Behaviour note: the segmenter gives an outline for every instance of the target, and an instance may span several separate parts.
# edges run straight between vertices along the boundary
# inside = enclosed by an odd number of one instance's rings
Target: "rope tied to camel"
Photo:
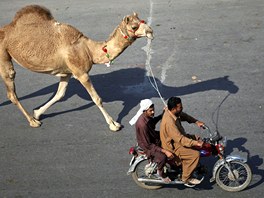
[[[156,90],[160,98],[164,105],[164,106],[168,106],[167,105],[165,102],[165,101],[162,96],[159,90],[159,88],[156,81],[155,77],[152,70],[150,62],[151,58],[151,42],[152,40],[150,39],[149,38],[145,49],[147,57],[146,60],[146,64],[145,64],[148,69],[148,70],[150,74],[149,76],[148,74],[148,79],[153,88]]]

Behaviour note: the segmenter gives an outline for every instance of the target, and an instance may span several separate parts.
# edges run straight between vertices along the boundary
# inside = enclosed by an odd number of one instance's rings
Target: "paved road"
[[[217,1],[205,0],[149,0],[141,1],[93,0],[59,1],[44,0],[40,3],[49,8],[58,21],[71,24],[79,29],[86,35],[95,40],[105,40],[125,15],[137,11],[140,17],[150,22],[155,32],[155,38],[151,44],[152,53],[148,60],[145,50],[147,43],[146,39],[140,39],[130,47],[116,60],[114,65],[108,68],[103,65],[95,65],[91,73],[92,80],[98,92],[104,100],[104,105],[109,113],[125,127],[117,133],[110,132],[101,114],[79,83],[72,79],[64,100],[51,107],[41,118],[43,125],[36,129],[30,128],[18,109],[7,100],[3,83],[0,86],[0,197],[10,198],[85,197],[152,197],[230,197],[239,198],[263,196],[264,167],[263,163],[264,153],[263,139],[264,131],[264,91],[263,84],[264,68],[263,64],[264,38],[264,2],[260,0],[221,0]],[[137,103],[144,98],[150,98],[155,102],[157,114],[162,110],[163,104],[156,92],[151,86],[146,76],[149,70],[145,65],[149,61],[162,95],[166,99],[173,95],[179,95],[183,100],[185,111],[204,121],[213,129],[217,127],[221,133],[229,138],[227,152],[243,155],[248,158],[253,172],[253,180],[249,188],[239,193],[229,193],[206,181],[195,189],[171,186],[154,191],[150,191],[139,188],[126,173],[130,159],[127,149],[135,143],[134,129],[127,123],[138,109]],[[17,73],[16,82],[17,93],[23,105],[30,111],[47,101],[56,90],[58,79],[52,76],[33,73],[15,65]],[[32,1],[26,0],[0,0],[0,26],[9,23],[17,10]],[[186,130],[201,133],[194,125],[185,125]]]

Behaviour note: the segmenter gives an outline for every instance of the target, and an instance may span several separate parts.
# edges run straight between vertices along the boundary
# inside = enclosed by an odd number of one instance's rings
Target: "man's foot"
[[[164,170],[157,170],[157,175],[159,175],[159,177],[164,181],[162,182],[169,183],[171,182],[171,180],[168,176],[167,178],[166,176],[163,171]]]
[[[161,180],[165,183],[167,183],[167,184],[171,182],[171,179],[168,177],[163,177],[158,174],[154,174],[155,179],[157,179]]]
[[[171,181],[172,180],[168,177],[164,178],[161,179],[166,183],[170,183]]]
[[[196,185],[200,184],[203,180],[203,178],[199,180],[195,178],[191,178],[187,179],[185,182],[184,180],[184,185],[188,187],[194,187]]]

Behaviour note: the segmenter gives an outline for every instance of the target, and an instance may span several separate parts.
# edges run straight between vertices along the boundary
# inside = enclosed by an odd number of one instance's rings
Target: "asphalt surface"
[[[24,198],[107,197],[111,198],[122,197],[206,197],[210,198],[219,197],[263,197],[264,167],[263,163],[264,153],[263,139],[264,131],[264,88],[263,84],[264,64],[264,1],[260,0],[191,0],[187,1],[173,0],[151,0],[139,1],[125,0],[121,1],[115,0],[79,0],[57,1],[45,0],[37,2],[26,0],[0,0],[0,25],[2,26],[10,22],[18,9],[29,4],[40,4],[49,8],[57,20],[73,25],[93,40],[105,40],[123,18],[134,11],[139,13],[139,17],[151,23],[156,38],[151,43],[151,58],[146,53],[147,40],[143,38],[138,40],[121,55],[109,69],[103,65],[95,65],[90,73],[94,85],[104,102],[105,107],[112,117],[123,124],[123,129],[115,133],[110,131],[102,115],[78,81],[72,79],[64,99],[53,106],[41,117],[42,125],[39,129],[30,128],[26,120],[17,108],[7,100],[4,83],[0,82],[0,198]],[[146,65],[148,58],[159,89],[165,100],[174,95],[180,96],[183,100],[184,111],[205,122],[212,129],[218,128],[221,134],[228,137],[227,154],[238,154],[247,158],[253,173],[253,180],[248,188],[238,193],[225,192],[215,184],[210,184],[207,177],[201,185],[191,189],[180,186],[167,186],[159,190],[150,191],[138,187],[126,173],[130,159],[128,153],[129,147],[135,144],[135,131],[127,122],[135,115],[140,99],[151,98],[156,106],[156,115],[162,110],[163,104],[158,95],[148,80],[149,69]],[[47,75],[33,73],[15,64],[17,94],[25,108],[30,111],[44,103],[53,95],[58,84],[58,78]],[[204,135],[195,125],[185,125],[187,131]],[[212,165],[215,159],[206,160],[206,164]]]

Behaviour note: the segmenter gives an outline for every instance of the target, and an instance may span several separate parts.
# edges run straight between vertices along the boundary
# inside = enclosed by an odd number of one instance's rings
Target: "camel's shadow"
[[[105,74],[91,75],[91,79],[97,92],[104,102],[123,101],[123,107],[118,116],[117,121],[120,122],[129,112],[133,108],[137,105],[142,98],[149,98],[158,97],[158,95],[149,82],[145,75],[146,71],[140,68],[130,68],[128,69],[123,69]],[[164,85],[157,79],[156,80],[163,97],[166,99],[174,95],[180,96],[200,92],[211,90],[224,90],[230,93],[236,93],[239,89],[233,82],[228,79],[228,76],[225,76],[179,87],[172,87]],[[65,101],[75,95],[77,95],[85,100],[92,100],[82,85],[76,80],[73,77],[70,81],[68,88],[64,97],[61,101]],[[31,98],[56,92],[59,83],[56,83],[51,85],[25,96],[19,98],[20,101]],[[93,102],[74,109],[48,114],[41,115],[42,120],[46,118],[69,112],[83,110],[95,104]],[[10,100],[0,104],[2,106],[10,104]]]
[[[105,74],[90,75],[96,90],[104,102],[123,101],[123,108],[119,113],[117,121],[120,122],[129,112],[133,108],[138,105],[140,100],[144,98],[148,98],[159,97],[157,93],[148,81],[145,75],[146,71],[140,68],[131,68],[127,69],[123,69]],[[181,96],[199,92],[202,92],[212,90],[222,90],[226,91],[230,94],[234,94],[238,92],[239,88],[233,82],[228,79],[228,76],[227,76],[217,78],[208,80],[179,87],[167,86],[163,84],[157,79],[156,80],[160,91],[165,100],[174,95]],[[246,138],[239,138],[234,140],[228,140],[227,154],[230,154],[235,148],[242,152],[247,154],[248,158],[248,162],[252,168],[253,174],[261,176],[260,180],[248,187],[253,188],[263,183],[264,179],[263,177],[264,171],[258,168],[264,162],[258,155],[250,157],[250,152],[242,145],[246,142]],[[76,80],[72,78],[70,81],[65,97],[60,101],[65,101],[75,95],[77,95],[85,100],[91,101],[90,97],[82,85]],[[51,85],[25,96],[18,98],[22,100],[28,99],[56,92],[59,83],[56,83]],[[83,110],[95,104],[91,102],[87,104],[73,109],[52,113],[42,115],[41,119],[55,116],[69,112]],[[207,166],[212,167],[215,161],[207,158],[205,159]],[[203,188],[210,189],[211,185],[208,180],[208,183],[204,182]],[[7,105],[11,103],[10,101],[4,101],[0,106]]]

